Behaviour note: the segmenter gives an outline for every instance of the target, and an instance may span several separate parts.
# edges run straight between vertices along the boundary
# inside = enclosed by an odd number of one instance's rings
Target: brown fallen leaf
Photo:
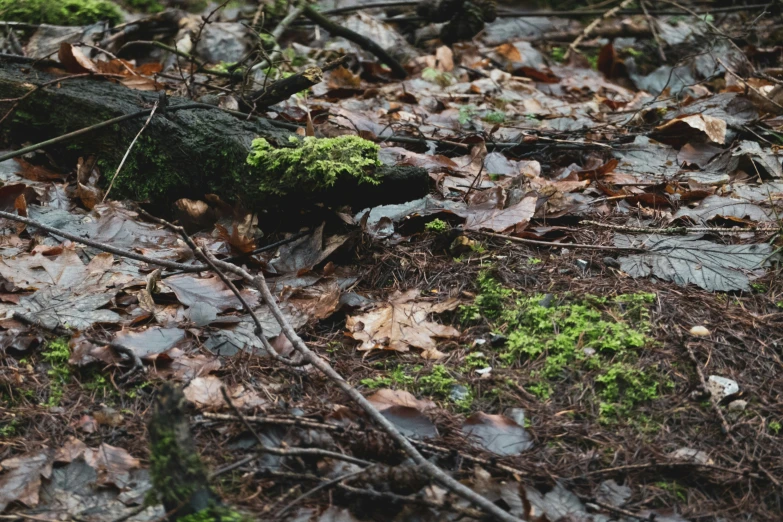
[[[219,377],[209,375],[204,377],[198,377],[192,380],[183,391],[186,399],[201,409],[221,409],[228,408],[221,391],[223,384]],[[242,410],[251,410],[265,406],[268,402],[252,390],[246,389],[241,383],[227,389],[228,394],[235,406]]]
[[[378,349],[406,352],[412,347],[430,351],[436,348],[435,339],[457,338],[461,335],[458,329],[430,321],[428,317],[432,314],[455,309],[460,302],[456,299],[450,299],[441,303],[433,303],[425,301],[414,301],[420,293],[416,288],[403,293],[397,293],[386,303],[362,315],[349,317],[346,323],[348,334],[362,343],[357,350],[366,351]]]

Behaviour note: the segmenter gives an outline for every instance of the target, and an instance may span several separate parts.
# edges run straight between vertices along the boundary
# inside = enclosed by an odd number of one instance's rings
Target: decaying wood
[[[242,183],[236,183],[251,169],[246,161],[253,138],[262,137],[275,145],[287,144],[292,132],[261,118],[240,118],[208,106],[179,110],[175,107],[191,103],[187,98],[168,98],[168,111],[159,110],[129,154],[112,194],[116,197],[127,197],[138,201],[149,200],[166,204],[181,198],[200,199],[212,192],[226,201],[242,201]],[[11,143],[41,142],[115,118],[138,114],[150,109],[159,98],[157,93],[132,90],[110,81],[87,77],[58,82],[59,71],[37,69],[30,64],[12,64],[0,60],[0,99],[12,100],[0,103],[0,115],[14,109],[3,123],[3,130]],[[69,141],[48,146],[46,150],[58,158],[63,166],[76,163],[78,156],[96,154],[101,170],[107,175],[115,171],[132,141],[144,124],[144,117],[130,117],[95,132],[87,132]],[[400,202],[426,194],[428,177],[423,169],[404,167],[387,169],[380,187],[335,187],[334,194],[323,194],[323,199],[364,205]],[[296,84],[285,89],[272,87],[260,95],[265,106],[293,94],[295,88],[308,86]],[[19,101],[18,99],[44,83],[51,83]],[[269,200],[271,208],[287,202]]]

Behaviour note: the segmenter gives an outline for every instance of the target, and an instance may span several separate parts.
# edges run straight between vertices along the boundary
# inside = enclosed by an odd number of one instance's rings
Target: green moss
[[[783,425],[778,421],[771,421],[768,425],[769,432],[774,435],[778,435],[781,431],[783,429]]]
[[[370,389],[374,389],[386,387],[393,387],[401,389],[408,389],[414,385],[415,381],[415,377],[407,373],[405,368],[401,365],[399,365],[392,369],[387,375],[364,379],[359,382]]]
[[[425,224],[425,230],[432,232],[439,233],[445,232],[449,228],[447,222],[437,218]]]
[[[71,372],[68,362],[70,355],[69,343],[67,338],[58,338],[47,342],[42,354],[43,360],[50,364],[50,369],[46,371],[50,379],[49,392],[49,397],[46,403],[49,406],[58,406],[63,396],[65,387],[71,378]]]
[[[599,422],[610,423],[627,417],[641,405],[659,398],[673,383],[654,365],[643,365],[640,361],[640,351],[653,342],[648,335],[651,328],[649,308],[656,298],[655,294],[644,293],[613,296],[586,295],[578,299],[568,296],[525,295],[501,285],[485,271],[478,276],[478,294],[473,304],[461,307],[462,320],[469,322],[482,320],[507,337],[506,346],[497,354],[505,367],[529,367],[531,379],[524,387],[540,399],[548,399],[563,386],[580,387],[589,383],[593,402],[598,406]]]
[[[422,393],[429,395],[445,397],[449,394],[453,385],[457,383],[456,379],[450,375],[449,370],[443,365],[434,365],[429,375],[421,377],[418,382],[419,388]]]
[[[124,0],[124,5],[128,8],[137,12],[150,13],[155,13],[163,11],[165,8],[159,0]]]
[[[249,191],[255,191],[262,195],[284,195],[294,192],[304,192],[315,193],[335,185],[336,181],[346,178],[353,178],[360,183],[378,184],[380,180],[373,175],[375,167],[381,166],[378,157],[379,145],[355,136],[344,136],[328,139],[322,139],[307,137],[302,140],[292,136],[290,140],[293,147],[275,148],[266,139],[260,138],[253,141],[252,150],[246,161],[253,167],[250,183],[255,183]],[[237,183],[242,183],[243,179],[237,179]]]
[[[92,24],[101,21],[107,21],[112,25],[119,23],[122,18],[121,13],[114,4],[105,0],[0,0],[0,19],[7,21],[14,21],[34,24],[71,25],[75,26]]]
[[[501,111],[491,111],[485,115],[483,119],[488,123],[501,124],[506,121],[506,114]]]

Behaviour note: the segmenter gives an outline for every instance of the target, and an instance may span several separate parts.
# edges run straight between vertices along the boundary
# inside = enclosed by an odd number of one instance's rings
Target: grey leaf
[[[665,236],[659,235],[633,236],[617,234],[614,241],[617,246],[643,248],[648,251],[619,258],[622,270],[633,277],[646,277],[653,276],[682,285],[694,284],[709,291],[749,290],[750,278],[748,272],[760,269],[773,250],[769,244],[733,245],[721,245],[695,237]]]

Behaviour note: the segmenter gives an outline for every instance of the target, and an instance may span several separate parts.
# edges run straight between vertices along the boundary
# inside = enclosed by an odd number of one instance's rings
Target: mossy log
[[[375,176],[382,179],[380,186],[365,187],[347,186],[339,181],[332,189],[315,194],[299,193],[286,196],[266,195],[261,199],[247,193],[247,186],[260,175],[247,161],[253,140],[262,137],[275,146],[290,146],[291,131],[276,127],[262,119],[242,119],[216,109],[193,109],[166,112],[159,109],[132,149],[112,189],[112,196],[167,205],[180,198],[203,199],[206,194],[216,194],[229,203],[241,202],[250,210],[287,206],[309,202],[329,201],[363,207],[376,204],[400,202],[419,197],[427,191],[427,173],[418,168],[382,169]],[[0,61],[0,99],[13,99],[26,95],[35,87],[48,82],[53,83],[38,89],[20,102],[0,126],[4,138],[13,148],[24,142],[37,143],[120,116],[151,108],[158,99],[158,93],[133,90],[101,78],[78,78],[56,81],[63,73],[39,70],[31,66]],[[133,139],[142,127],[146,117],[134,118],[68,142],[48,147],[47,151],[63,166],[75,165],[79,156],[96,155],[105,180],[111,178]],[[190,103],[188,99],[172,97],[167,101],[169,107]],[[0,116],[11,109],[15,102],[0,102]]]

